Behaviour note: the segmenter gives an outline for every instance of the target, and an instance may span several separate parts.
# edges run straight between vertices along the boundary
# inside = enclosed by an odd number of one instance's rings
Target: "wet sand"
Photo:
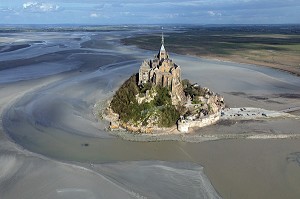
[[[45,47],[45,54],[33,52],[32,55],[45,57],[40,61],[33,56],[27,59],[22,67],[22,60],[16,60],[17,68],[6,68],[0,72],[3,77],[0,85],[1,105],[0,182],[0,194],[5,198],[15,198],[21,196],[25,198],[152,198],[181,198],[185,195],[194,198],[220,198],[205,175],[200,165],[189,163],[173,163],[154,161],[144,162],[142,158],[136,162],[120,161],[116,159],[109,166],[97,163],[110,161],[117,157],[110,158],[109,150],[112,150],[119,140],[102,130],[108,125],[97,121],[92,112],[94,104],[99,100],[111,97],[115,89],[132,73],[136,70],[140,61],[123,53],[112,53],[114,46],[109,49],[98,49],[92,52],[86,50],[76,50],[66,44],[69,53],[67,57],[66,64],[59,67],[50,67],[42,61],[53,63],[52,59],[60,56]],[[92,155],[87,155],[87,151],[79,152],[85,148],[93,149],[94,141],[96,146],[102,143],[105,149],[99,153],[94,147]],[[118,175],[123,172],[127,172],[130,168],[134,171],[139,169],[141,174],[139,178],[132,174],[123,177]],[[1,56],[4,62],[9,61],[15,63],[10,58],[15,56],[10,53],[7,57]],[[76,67],[66,70],[70,66],[74,66],[74,59],[79,63]],[[93,159],[96,154],[103,154],[102,158]],[[28,151],[26,149],[43,154],[42,156]],[[30,73],[28,67],[37,67]],[[148,189],[139,185],[148,183]],[[57,158],[61,161],[50,159],[46,157]],[[22,74],[18,75],[21,70],[27,72]],[[62,163],[69,160],[73,163]],[[160,181],[160,185],[152,180]],[[14,143],[20,144],[25,150]],[[3,129],[7,133],[9,137],[4,134]],[[37,66],[33,66],[37,63],[42,62]],[[73,161],[80,161],[83,163],[77,163]],[[110,76],[114,72],[114,77]]]
[[[297,188],[300,182],[298,155],[300,140],[246,140],[240,139],[195,143],[175,141],[147,142],[130,142],[112,136],[105,129],[106,125],[105,121],[97,121],[93,114],[94,104],[98,101],[109,99],[126,78],[138,70],[141,60],[155,53],[122,46],[118,42],[119,38],[133,33],[129,32],[111,33],[91,37],[106,44],[98,49],[89,49],[87,44],[83,45],[87,53],[70,54],[72,60],[82,63],[77,67],[67,71],[38,76],[32,79],[8,81],[0,83],[0,107],[2,115],[2,126],[7,134],[17,145],[13,144],[1,131],[0,168],[1,177],[0,182],[0,192],[7,198],[13,198],[18,194],[24,193],[24,198],[39,198],[40,194],[58,198],[68,198],[76,195],[76,198],[94,197],[117,198],[172,198],[176,197],[181,198],[218,198],[219,194],[223,198],[298,198],[300,194]],[[271,69],[247,65],[219,62],[172,54],[174,61],[182,66],[183,76],[224,95],[229,107],[253,106],[273,110],[280,110],[300,105],[299,98],[289,98],[287,94],[300,94],[300,78],[286,73]],[[228,133],[266,132],[299,133],[299,122],[292,119],[277,120],[230,124],[221,124],[202,129],[207,133]],[[80,43],[69,46],[58,39],[58,43],[62,43],[73,51],[77,49]],[[38,187],[28,185],[27,192],[21,187],[30,180]],[[11,53],[1,57],[2,61],[10,60],[15,56]],[[58,185],[41,185],[48,181],[52,182],[59,180]],[[31,52],[33,60],[42,53]],[[51,48],[45,50],[44,56],[53,53]],[[12,178],[20,172],[24,178]],[[108,195],[115,191],[116,196]],[[11,179],[18,183],[11,183]],[[35,177],[42,174],[41,178]],[[255,98],[250,96],[261,96]]]

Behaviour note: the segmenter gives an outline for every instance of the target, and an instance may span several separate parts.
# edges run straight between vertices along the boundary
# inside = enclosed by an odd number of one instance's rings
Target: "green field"
[[[300,75],[300,36],[297,29],[293,33],[293,29],[283,29],[279,26],[268,29],[265,27],[258,27],[229,27],[207,28],[199,27],[187,28],[180,32],[174,33],[165,33],[165,45],[168,51],[180,54],[191,55],[208,58],[213,58],[232,61],[273,67],[288,71]],[[157,34],[155,35],[145,35],[123,39],[122,42],[127,45],[135,45],[141,48],[149,50],[155,50],[159,49],[161,38],[160,40],[161,35]]]

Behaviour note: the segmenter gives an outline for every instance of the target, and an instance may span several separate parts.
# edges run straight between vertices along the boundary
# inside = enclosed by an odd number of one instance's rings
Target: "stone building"
[[[144,60],[139,70],[139,85],[143,84],[144,83],[150,82],[156,85],[159,85],[165,87],[169,87],[172,91],[172,88],[181,82],[181,71],[180,67],[171,60],[164,46],[164,38],[162,35],[162,40],[161,47],[158,53],[154,58],[153,60]]]
[[[151,83],[157,86],[167,87],[170,89],[172,98],[173,104],[177,104],[186,100],[183,90],[181,82],[181,68],[169,58],[169,55],[164,46],[164,38],[162,34],[161,47],[157,55],[155,55],[153,60],[144,60],[139,69],[139,74],[138,85],[141,85],[145,83]]]

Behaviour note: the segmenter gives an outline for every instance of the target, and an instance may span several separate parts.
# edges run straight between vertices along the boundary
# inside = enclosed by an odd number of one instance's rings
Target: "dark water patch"
[[[249,95],[243,92],[226,92],[226,93],[231,95],[238,96],[247,97],[249,99],[257,101],[267,101],[265,102],[280,104],[284,104],[284,103],[269,99],[272,98],[281,98],[296,99],[300,99],[300,93],[283,93],[271,95],[268,96],[264,95],[260,96],[254,95]]]
[[[265,123],[265,121],[261,120],[241,120],[237,122],[241,124],[252,123]]]
[[[100,48],[111,48],[111,46],[108,42],[101,40],[94,39],[92,40],[86,41],[80,44],[81,48],[99,49]]]
[[[31,46],[30,44],[20,44],[16,45],[10,45],[0,46],[0,53],[3,53],[15,51],[20,49],[27,48]]]
[[[291,162],[296,164],[299,166],[300,166],[300,152],[293,152],[295,153],[290,153],[286,159],[289,164]]]
[[[300,99],[300,93],[284,93],[280,94],[274,95],[279,98],[279,97],[293,99]]]
[[[31,43],[36,44],[41,44],[45,42],[43,41],[34,41]]]
[[[266,102],[276,104],[284,104],[284,103],[273,100],[266,100]]]
[[[268,100],[269,98],[268,97],[260,96],[250,96],[247,98],[254,100]]]
[[[225,92],[228,94],[236,96],[247,96],[247,94],[243,92]]]
[[[58,44],[59,48],[67,48],[68,46],[64,44],[59,44],[59,46]]]
[[[230,120],[220,120],[217,124],[217,125],[224,126],[231,126],[236,124],[237,122],[238,121]]]
[[[79,61],[84,63],[83,66],[86,70],[87,69],[98,67],[98,64],[94,64],[97,63],[101,63],[101,65],[105,65],[110,63],[113,61],[111,60],[116,60],[116,56],[111,55],[104,53],[99,53],[95,54],[95,52],[91,50],[85,50],[82,49],[78,50],[65,50],[53,53],[46,54],[26,59],[20,59],[14,60],[0,61],[0,70],[2,70],[14,68],[24,66],[33,65],[43,63],[47,63],[63,61],[65,62],[70,61]],[[125,55],[124,58],[121,59],[126,59]]]
[[[72,55],[76,53],[88,53],[92,51],[82,50],[67,50],[65,51],[61,51],[53,53],[46,54],[35,57],[30,58],[26,59],[9,60],[5,61],[0,61],[0,70],[12,68],[29,65],[37,64],[43,62],[53,62],[55,59],[56,63],[58,61],[66,60],[67,57]]]
[[[256,123],[263,123],[266,121],[260,120],[253,120],[249,119],[247,120],[219,120],[217,124],[217,125],[222,126],[232,126],[237,124],[241,124]]]

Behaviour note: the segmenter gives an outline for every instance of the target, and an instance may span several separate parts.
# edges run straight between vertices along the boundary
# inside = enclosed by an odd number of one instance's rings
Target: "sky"
[[[0,0],[0,24],[94,24],[98,25],[133,24],[279,24],[300,23],[300,0],[185,0],[89,0]]]

